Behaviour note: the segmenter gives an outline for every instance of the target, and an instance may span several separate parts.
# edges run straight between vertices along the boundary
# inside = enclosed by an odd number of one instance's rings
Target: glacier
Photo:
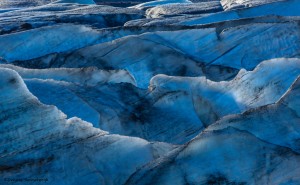
[[[22,184],[80,185],[84,184],[103,185],[182,185],[186,184],[205,185],[300,185],[300,0],[93,0],[1,0],[0,5],[0,185]]]
[[[1,135],[1,159],[0,163],[1,169],[1,176],[10,177],[14,175],[25,178],[34,174],[39,175],[43,171],[48,173],[47,178],[52,179],[51,184],[61,184],[61,179],[66,184],[82,183],[86,181],[82,176],[90,178],[90,183],[100,182],[107,184],[116,184],[123,183],[128,177],[137,168],[175,148],[176,147],[165,143],[150,143],[142,139],[117,135],[111,135],[107,132],[95,128],[89,123],[75,117],[67,119],[65,115],[54,106],[45,105],[39,102],[39,100],[29,92],[21,77],[14,71],[10,69],[1,69],[0,77],[1,91],[1,130],[4,131]],[[83,159],[91,165],[83,171],[82,166],[85,165]],[[75,166],[66,171],[65,167],[71,165]],[[46,165],[48,169],[41,170],[41,166]],[[71,178],[73,173],[76,173],[77,179]],[[62,177],[69,175],[70,179]],[[23,110],[27,114],[20,114]],[[119,173],[113,173],[117,169]],[[12,101],[16,102],[13,104],[9,103]],[[12,172],[18,170],[17,174]],[[94,152],[89,152],[93,148]],[[109,159],[109,164],[105,163]],[[110,159],[115,158],[114,162]],[[128,161],[123,164],[122,161]],[[97,173],[91,173],[97,170]],[[4,184],[3,178],[1,183]]]
[[[174,151],[164,157],[158,159],[142,168],[129,179],[125,184],[184,184],[188,183],[193,184],[291,184],[300,184],[299,147],[299,86],[300,78],[297,78],[282,98],[276,103],[249,110],[239,115],[235,115],[222,119],[211,126],[180,149]],[[288,117],[288,122],[285,121]]]

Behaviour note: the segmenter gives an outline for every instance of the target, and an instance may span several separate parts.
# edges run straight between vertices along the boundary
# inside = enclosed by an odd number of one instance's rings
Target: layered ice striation
[[[93,184],[97,185],[188,184],[221,184],[300,185],[300,106],[299,102],[300,70],[299,0],[216,0],[156,0],[30,0],[1,0],[0,8],[0,184],[23,184],[30,179],[47,179],[50,185],[72,185]]]
[[[299,150],[299,91],[300,79],[298,78],[284,96],[280,100],[273,104],[250,110],[242,114],[226,118],[221,120],[204,131],[191,141],[181,148],[171,153],[167,156],[159,159],[141,169],[130,178],[126,184],[201,184],[290,184],[299,184],[300,167]]]
[[[154,75],[161,74],[176,76],[201,76],[205,75],[210,79],[217,81],[230,79],[237,74],[237,70],[244,68],[248,70],[252,70],[262,61],[274,58],[285,57],[298,57],[300,45],[298,41],[300,36],[298,31],[299,27],[298,22],[285,22],[283,23],[258,23],[247,25],[240,25],[226,29],[221,32],[216,28],[209,28],[205,29],[199,28],[178,30],[174,31],[159,31],[138,35],[126,36],[119,39],[82,48],[71,52],[55,53],[29,61],[26,61],[25,65],[35,68],[56,67],[86,67],[95,66],[102,69],[125,69],[131,73],[136,80],[138,87],[145,88],[149,85],[149,81]],[[18,65],[24,65],[23,62],[17,62]],[[30,50],[30,46],[25,49]],[[16,44],[21,41],[15,41]]]
[[[241,70],[237,76],[232,80],[228,81],[216,82],[209,80],[204,77],[177,77],[162,75],[158,75],[152,78],[150,87],[159,93],[166,94],[173,92],[184,92],[190,94],[190,98],[194,103],[195,111],[204,125],[208,125],[216,121],[226,115],[234,114],[243,112],[248,109],[274,103],[284,94],[294,81],[300,74],[300,59],[286,59],[275,59],[263,62],[253,71],[249,71]]]
[[[144,12],[136,9],[125,8],[121,8],[108,6],[102,6],[90,5],[74,3],[52,3],[42,6],[34,7],[30,8],[15,10],[15,11],[4,9],[1,15],[0,20],[0,33],[5,34],[22,31],[48,26],[54,26],[59,23],[67,23],[86,26],[91,26],[94,28],[101,28],[121,26],[128,21],[136,19],[140,19],[144,17],[143,13]]]
[[[211,124],[227,115],[240,113],[249,109],[277,102],[300,74],[300,59],[283,59],[263,61],[254,71],[241,70],[235,78],[229,81],[215,82],[202,77],[182,77],[159,75],[152,77],[148,91],[137,88],[133,77],[126,71],[103,71],[89,68],[83,69],[70,68],[48,69],[25,69],[8,65],[0,65],[0,67],[14,69],[23,77],[31,92],[39,98],[43,103],[55,105],[70,117],[76,116],[90,122],[95,126],[111,133],[140,137],[152,141],[158,141],[182,144],[188,141]]]
[[[181,3],[173,4],[169,4],[158,6],[151,8],[146,11],[146,15],[151,18],[158,18],[164,16],[170,16],[175,15],[175,16],[187,14],[187,15],[192,14],[205,14],[218,12],[223,10],[223,8],[220,3],[219,1],[213,1],[209,2],[204,2],[185,4],[179,4]]]
[[[243,9],[230,10],[214,14],[210,14],[206,16],[198,18],[194,18],[190,20],[184,21],[180,24],[189,25],[202,24],[206,24],[215,22],[228,21],[239,19],[251,18],[255,18],[259,19],[263,16],[268,16],[272,15],[281,16],[299,16],[300,12],[298,11],[300,6],[298,0],[290,0],[282,1],[274,0],[277,1],[269,4],[264,4],[260,6],[256,6]],[[239,2],[237,1],[228,1],[231,2]],[[227,8],[223,6],[223,8],[225,8],[226,9]],[[252,1],[250,2],[254,2],[256,1]],[[262,2],[264,1],[259,1]]]
[[[13,178],[25,178],[40,177],[47,178],[53,184],[61,184],[62,180],[66,184],[81,184],[86,182],[99,184],[121,184],[139,167],[173,149],[172,145],[161,143],[150,143],[142,139],[117,135],[111,135],[106,132],[95,128],[91,124],[74,117],[67,120],[65,115],[54,106],[50,106],[40,103],[38,99],[30,93],[20,76],[15,71],[8,69],[0,69],[1,99],[1,137],[0,164],[1,168],[0,172],[2,177]],[[5,179],[0,179],[3,184]]]

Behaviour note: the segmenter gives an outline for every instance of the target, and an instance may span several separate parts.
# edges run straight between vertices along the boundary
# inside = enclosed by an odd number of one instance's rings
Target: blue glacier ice
[[[21,184],[81,185],[85,184],[102,185],[182,185],[186,184],[201,185],[300,185],[300,0],[292,0],[111,0],[1,0],[0,5],[0,185]]]

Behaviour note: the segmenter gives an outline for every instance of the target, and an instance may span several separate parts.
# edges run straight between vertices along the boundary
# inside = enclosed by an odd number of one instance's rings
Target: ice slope
[[[300,161],[299,154],[294,151],[299,149],[299,95],[300,79],[298,78],[280,101],[272,105],[265,106],[248,111],[240,115],[230,117],[219,122],[220,126],[218,127],[213,126],[200,134],[197,137],[180,149],[165,157],[159,159],[146,166],[131,177],[126,184],[179,184],[260,184],[300,184]]]
[[[164,41],[164,44],[169,46],[200,62],[210,65],[211,64],[225,66],[239,69],[241,68],[252,69],[263,60],[281,57],[291,57],[298,56],[299,46],[297,41],[299,37],[299,33],[297,30],[298,24],[291,22],[292,23],[272,24],[253,24],[229,28],[219,33],[212,29],[194,30],[171,32],[163,32],[157,33],[160,39]],[[154,39],[156,35],[152,36],[149,33],[142,36],[147,39]]]
[[[154,25],[157,26],[167,26],[176,25],[177,23],[190,18],[194,18],[196,17],[198,18],[202,16],[200,15],[180,15],[176,16],[167,17],[153,18],[149,18],[149,17],[146,19],[138,19],[129,21],[124,24],[125,27],[131,27],[142,26],[146,27],[147,26],[149,27]]]
[[[213,21],[210,23],[190,25],[186,24],[182,24],[182,22],[188,22],[188,20],[192,20],[191,21],[206,17],[209,14],[195,14],[189,15],[187,14],[181,15],[180,14],[175,16],[157,18],[137,19],[126,22],[124,26],[129,27],[134,27],[138,26],[143,27],[155,27],[153,26],[160,27],[173,27],[177,26],[178,27],[180,26],[191,29],[196,28],[215,28],[220,32],[225,29],[232,27],[235,27],[249,24],[262,23],[281,23],[286,22],[299,21],[300,17],[298,16],[284,16],[268,15],[257,17],[253,17],[238,19],[227,21],[215,22]]]
[[[195,111],[204,125],[208,125],[213,123],[226,115],[240,113],[252,108],[274,103],[284,94],[294,81],[300,74],[300,60],[295,58],[296,59],[275,59],[263,62],[253,71],[249,71],[241,70],[237,76],[231,81],[214,82],[209,80],[204,77],[174,77],[163,75],[158,75],[152,78],[150,84],[150,88],[153,89],[161,94],[168,94],[171,92],[184,92],[190,94],[190,97],[194,105]]]
[[[16,70],[25,80],[25,82],[31,92],[43,103],[56,106],[66,114],[70,118],[75,116],[92,123],[94,127],[100,128],[111,133],[144,138],[151,141],[161,141],[179,144],[185,143],[203,129],[203,126],[197,115],[193,111],[192,101],[182,94],[170,93],[161,98],[160,95],[152,95],[146,90],[139,89],[128,83],[118,83],[121,82],[126,82],[126,77],[130,83],[134,83],[130,75],[121,71],[113,72],[115,71],[107,72],[101,71],[100,76],[98,71],[94,69],[46,69],[40,70],[24,69],[7,65],[1,65],[0,68],[8,68]],[[172,104],[168,104],[168,101],[174,101],[181,102],[181,108],[174,108]],[[185,116],[189,113],[189,117]]]
[[[284,1],[282,0],[222,0],[220,1],[223,7],[227,10],[232,9],[243,8],[256,6],[270,3],[280,1]]]
[[[67,185],[76,184],[80,185],[84,183],[99,184],[123,184],[126,179],[139,168],[150,161],[164,154],[175,147],[162,143],[150,143],[142,139],[117,135],[111,135],[105,132],[95,128],[89,123],[83,121],[77,118],[66,119],[65,115],[55,107],[42,104],[27,89],[23,81],[17,73],[9,69],[0,69],[1,109],[0,126],[1,130],[0,143],[0,172],[1,176],[0,183],[5,184],[4,178],[20,179],[29,178],[47,178],[49,182],[54,185],[63,183]]]
[[[90,87],[67,84],[55,81],[44,81],[36,79],[29,79],[25,81],[30,91],[40,99],[44,103],[55,105],[66,113],[68,117],[77,116],[93,123],[93,125],[111,133],[139,137],[151,141],[156,141],[167,142],[177,144],[182,144],[188,141],[192,138],[204,128],[198,117],[194,112],[192,101],[188,97],[180,93],[171,93],[162,97],[154,96],[153,98],[147,91],[138,89],[129,84],[106,84]],[[182,104],[175,108],[173,102],[175,101]]]
[[[251,18],[255,18],[260,19],[261,16],[273,15],[282,16],[300,16],[300,12],[299,11],[300,7],[299,2],[298,0],[288,0],[284,1],[280,1],[264,5],[249,8],[233,10],[226,11],[208,15],[208,16],[197,18],[192,19],[190,20],[184,21],[183,20],[181,24],[185,25],[189,25],[206,24],[225,21],[229,21],[238,19]]]
[[[140,4],[146,2],[151,1],[149,0],[94,0],[96,4],[101,5],[106,5],[116,7],[129,7]]]
[[[24,8],[28,7],[39,6],[51,3],[70,3],[87,4],[94,4],[96,3],[92,0],[1,0],[0,4],[0,8]]]
[[[98,70],[94,68],[76,69],[65,69],[61,68],[57,69],[43,69],[39,70],[33,69],[26,69],[10,65],[0,65],[0,68],[8,68],[17,71],[25,81],[29,89],[36,96],[37,96],[42,103],[54,105],[64,112],[69,118],[74,117],[78,117],[93,124],[93,126],[99,128],[102,120],[104,120],[106,115],[101,112],[94,108],[92,101],[93,101],[92,96],[88,101],[78,92],[82,88],[90,89],[94,86],[105,84],[130,83],[134,85],[135,82],[131,75],[126,71],[122,70],[118,71],[108,71]],[[104,102],[107,97],[105,97],[101,100]],[[107,105],[105,109],[109,109]],[[115,116],[110,114],[109,116]]]
[[[274,60],[262,62],[253,72],[249,71],[241,70],[237,77],[231,81],[215,82],[208,80],[204,77],[174,77],[163,75],[157,75],[151,79],[149,91],[139,89],[129,84],[116,84],[122,79],[128,78],[128,82],[133,83],[135,81],[130,81],[131,76],[123,72],[112,72],[109,74],[117,80],[108,81],[106,77],[102,78],[102,74],[96,78],[94,78],[98,71],[89,69],[53,69],[33,70],[25,69],[4,65],[0,67],[8,67],[16,70],[24,78],[27,85],[31,92],[41,100],[44,104],[52,104],[56,106],[70,117],[76,116],[90,122],[96,127],[112,133],[143,138],[147,140],[168,142],[178,144],[182,144],[188,141],[208,126],[224,116],[243,112],[249,109],[276,102],[285,92],[300,73],[300,59],[274,59]]]
[[[52,4],[53,3],[71,3],[86,4],[94,4],[96,3],[92,0],[53,0]]]
[[[160,33],[150,34],[140,35],[142,36],[132,36],[126,37],[110,42],[99,44],[68,53],[57,54],[45,57],[34,61],[33,66],[39,68],[39,64],[46,67],[80,67],[95,66],[101,69],[125,69],[131,73],[136,80],[138,87],[147,88],[150,80],[154,75],[162,73],[170,75],[183,76],[198,76],[203,74],[204,67],[196,61],[190,58],[184,53],[170,45],[166,45],[163,39],[160,38]],[[235,70],[228,68],[228,71],[221,72],[221,75],[217,77],[222,79],[231,77]],[[217,71],[221,71],[225,67],[211,66]],[[181,32],[171,32],[179,35],[185,32],[192,32],[190,31],[183,31]],[[48,62],[50,57],[51,63]],[[210,69],[207,70],[209,74]],[[169,31],[164,34],[170,33]],[[137,48],[137,43],[139,44]]]
[[[192,3],[191,1],[187,0],[158,0],[154,1],[151,1],[139,4],[131,7],[132,8],[141,9],[145,9],[161,5],[172,4],[183,3],[181,4],[188,3],[186,4]]]
[[[250,133],[244,132],[230,127],[225,129],[211,132],[203,132],[202,134],[187,145],[180,151],[154,162],[133,175],[125,184],[128,185],[140,184],[138,185],[150,184],[165,185],[172,184],[176,185],[187,184],[207,185],[208,184],[273,184],[271,185],[288,184],[296,185],[300,183],[299,175],[299,155],[287,148],[261,141]]]
[[[12,62],[16,63],[21,62],[17,65],[22,65],[24,63],[30,67],[37,67],[39,68],[51,65],[52,62],[58,54],[60,52],[67,50],[66,52],[71,52],[75,48],[92,45],[98,43],[102,43],[107,42],[130,35],[138,35],[144,32],[151,32],[163,30],[169,30],[167,31],[186,29],[182,26],[160,27],[147,27],[143,28],[131,27],[119,27],[103,29],[100,30],[94,29],[89,26],[73,24],[58,24],[53,26],[47,26],[40,28],[19,32],[11,34],[0,35],[0,40],[2,43],[2,47],[6,42],[10,45],[19,50],[11,49],[9,55],[6,47],[3,47],[2,55],[1,58],[5,58],[7,63],[11,63]],[[22,56],[21,53],[24,52],[28,52],[29,50],[33,50],[36,45],[34,41],[37,39],[41,39],[40,44],[48,43],[48,39],[53,40],[47,33],[50,32],[58,36],[56,40],[52,41],[58,46],[65,44],[64,42],[64,38],[67,37],[73,41],[68,47],[61,49],[54,47],[47,50],[47,46],[44,52],[40,53],[41,48],[38,49],[37,52],[31,52],[30,55]],[[75,40],[75,36],[72,32],[75,28],[80,30],[75,30],[75,34],[84,34],[83,30],[92,30],[87,35],[91,34],[94,37],[90,37],[85,40],[86,36],[84,36],[79,40]],[[42,60],[35,64],[30,64],[29,58],[35,59],[40,57],[46,55]],[[31,40],[21,40],[22,37],[30,37],[34,38]],[[88,40],[91,39],[96,36],[96,39],[93,43]],[[68,35],[65,33],[72,33],[72,34]],[[24,44],[27,47],[23,47]],[[39,38],[42,36],[43,38]]]
[[[146,14],[148,18],[157,18],[165,16],[176,16],[184,14],[200,14],[213,13],[218,12],[223,10],[223,9],[219,1],[212,1],[210,2],[206,2],[183,4],[182,3],[172,4],[163,5],[152,7],[154,8],[147,9]]]
[[[241,114],[228,116],[212,125],[206,130],[216,130],[230,127],[238,129],[242,131],[247,131],[251,133],[256,137],[264,141],[285,147],[289,148],[299,154],[300,152],[300,130],[299,93],[300,78],[298,78],[288,90],[282,97],[282,98],[275,103],[249,110]]]
[[[122,26],[126,22],[130,20],[144,18],[144,12],[136,9],[123,8],[107,6],[88,5],[72,3],[56,3],[54,4],[49,4],[42,6],[35,7],[6,12],[1,14],[0,19],[0,34],[8,34],[13,32],[17,32],[51,25],[55,25],[59,23],[72,23],[77,24],[88,25],[97,28],[104,28],[109,27]]]
[[[252,69],[261,61],[273,58],[284,57],[297,57],[299,49],[298,43],[296,42],[299,37],[297,20],[289,19],[282,20],[278,19],[274,20],[287,21],[287,23],[267,23],[269,24],[257,23],[249,24],[230,27],[230,24],[223,32],[217,24],[215,29],[189,29],[191,30],[177,28],[177,32],[172,31],[166,32],[147,33],[139,36],[126,37],[124,40],[116,40],[115,42],[102,44],[102,46],[114,48],[130,39],[132,42],[124,44],[128,46],[131,43],[140,38],[144,40],[142,46],[136,50],[140,56],[129,56],[131,62],[141,58],[147,61],[146,67],[152,62],[150,58],[148,59],[144,50],[151,48],[158,43],[163,47],[166,45],[168,52],[161,52],[157,54],[167,53],[173,57],[178,57],[176,55],[182,55],[182,61],[186,60],[207,65],[211,64],[240,69],[241,68]],[[20,46],[26,45],[25,49],[18,47],[8,54],[5,48],[2,52],[1,56],[10,62],[16,60],[22,60],[21,63],[25,60],[36,58],[53,53],[53,55],[45,57],[46,65],[50,66],[53,62],[56,66],[61,66],[60,61],[51,61],[55,58],[65,58],[57,53],[67,51],[69,52],[77,48],[81,48],[90,45],[95,44],[95,42],[81,43],[86,41],[79,40],[76,47],[74,42],[74,46],[70,47],[69,46],[62,50],[54,48],[52,50],[40,52],[40,47],[36,52],[32,52],[27,56],[21,54],[37,49],[32,46],[28,46],[26,42]],[[120,37],[133,34],[139,34],[150,29],[155,30],[155,28],[144,29],[140,31],[135,27],[124,29],[95,31],[98,36],[97,43],[110,41]],[[1,36],[0,40],[3,45],[9,40],[10,44],[14,45],[18,45],[22,42],[19,38],[25,36],[32,35],[35,39],[35,34],[40,29],[35,29],[27,31]],[[65,12],[82,14],[95,12],[99,12],[102,6],[84,6],[79,8],[65,10]],[[143,87],[146,87],[148,82],[152,76],[159,73],[152,72],[148,75],[145,75],[145,79],[142,79]],[[50,26],[43,28],[39,28],[46,32],[55,29],[54,33],[58,34],[63,30],[56,29],[59,25],[56,27]],[[123,11],[123,9],[112,9],[105,7],[105,11]],[[71,57],[79,52],[77,51],[72,54],[63,54]],[[113,69],[120,69],[119,66],[115,67],[110,65],[108,66]],[[167,73],[167,75],[180,75],[180,73]],[[123,57],[115,57],[112,60],[116,61]],[[11,20],[14,16],[8,16],[7,20]],[[85,56],[85,60],[89,60],[90,56]],[[137,76],[139,74],[132,74],[140,81]],[[171,29],[168,27],[162,27],[161,29]],[[105,58],[111,58],[109,53]],[[118,53],[118,46],[115,52],[111,53]],[[102,57],[98,58],[94,57],[98,60],[102,60]],[[44,62],[38,61],[38,65]],[[148,41],[156,43],[149,44]],[[279,37],[275,40],[271,38]],[[41,46],[45,43],[41,41]],[[188,45],[184,43],[194,43]],[[65,38],[69,35],[63,35]],[[133,65],[137,65],[141,62],[139,62]],[[184,70],[181,66],[180,70]],[[79,63],[78,66],[83,66]],[[199,32],[201,34],[194,34]],[[45,39],[38,39],[43,41]],[[152,51],[156,53],[159,51]],[[45,42],[48,42],[46,38]],[[272,22],[272,20],[267,21]],[[72,27],[72,25],[67,26]]]
[[[49,3],[52,1],[50,0],[1,0],[0,4],[0,8],[21,8],[34,6],[38,6]]]
[[[29,69],[7,64],[0,64],[0,68],[8,68],[13,70],[17,72],[24,79],[34,79],[51,80],[67,82],[88,86],[94,86],[99,84],[108,83],[128,83],[136,85],[135,79],[131,75],[131,74],[124,70],[110,71],[99,70],[96,68],[60,68],[54,69],[56,68],[44,69]]]
[[[39,99],[43,103],[49,105],[53,105],[66,114],[67,118],[77,117],[92,124],[95,128],[101,128],[100,126],[102,121],[105,116],[100,113],[87,101],[76,93],[76,90],[66,87],[72,87],[85,88],[81,86],[75,86],[77,85],[70,82],[62,81],[58,81],[49,79],[45,80],[35,78],[31,79],[29,78],[24,80],[27,86],[31,93]],[[91,100],[94,97],[90,97]]]
[[[9,62],[17,60],[27,60],[46,55],[50,53],[54,53],[78,49],[87,45],[90,45],[97,42],[100,37],[97,31],[85,26],[79,25],[64,24],[36,29],[23,32],[6,35],[0,35],[0,48],[2,48],[0,52],[0,56],[7,60]]]
[[[146,88],[150,80],[155,74],[164,74],[174,76],[195,76],[206,75],[209,79],[218,80],[227,80],[234,72],[233,68],[238,69],[244,68],[248,70],[252,70],[262,61],[274,58],[287,57],[298,57],[300,45],[298,41],[300,37],[298,21],[293,22],[275,23],[256,23],[227,28],[221,31],[215,28],[201,29],[192,29],[173,31],[161,31],[125,37],[116,40],[87,47],[68,53],[56,54],[35,60],[33,66],[39,68],[39,64],[43,67],[79,67],[96,66],[102,69],[126,69],[133,75],[136,80],[138,87]],[[210,66],[217,66],[216,71],[210,70]],[[48,62],[51,58],[51,64],[45,66]]]

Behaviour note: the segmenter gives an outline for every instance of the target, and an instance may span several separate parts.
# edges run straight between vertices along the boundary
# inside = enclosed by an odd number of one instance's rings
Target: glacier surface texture
[[[187,185],[300,185],[300,0],[15,0],[0,0],[0,185]]]

